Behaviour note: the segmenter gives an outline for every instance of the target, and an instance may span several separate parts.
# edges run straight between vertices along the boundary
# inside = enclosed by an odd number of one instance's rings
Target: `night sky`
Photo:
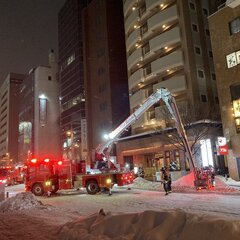
[[[31,68],[41,65],[48,65],[48,54],[50,49],[54,49],[57,57],[57,38],[58,34],[57,17],[59,11],[66,0],[0,0],[0,85],[5,80],[7,75],[9,72],[24,73],[28,73]]]

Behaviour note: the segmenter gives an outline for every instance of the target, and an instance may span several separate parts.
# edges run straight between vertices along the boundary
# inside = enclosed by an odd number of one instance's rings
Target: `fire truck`
[[[46,158],[42,159],[33,158],[27,163],[25,184],[25,190],[33,192],[36,196],[40,196],[44,194],[48,194],[55,193],[60,189],[72,189],[73,187],[78,188],[86,188],[87,193],[93,195],[97,193],[102,189],[109,189],[109,195],[111,195],[111,190],[114,184],[121,186],[126,185],[132,183],[134,178],[134,174],[130,171],[120,171],[108,168],[91,172],[92,173],[87,173],[83,167],[79,173],[76,166],[69,161],[65,161],[53,159]]]
[[[17,184],[24,183],[24,166],[22,165],[18,165],[14,166],[4,166],[0,167],[0,183],[2,183],[6,185],[6,186],[13,185]]]
[[[165,88],[156,89],[156,92],[149,96],[140,107],[136,110],[122,123],[113,131],[105,136],[107,141],[98,146],[96,150],[96,161],[100,167],[97,168],[98,172],[94,171],[95,170],[86,173],[86,168],[83,167],[81,171],[77,171],[72,164],[63,161],[53,160],[48,158],[40,159],[35,158],[26,164],[27,168],[26,173],[26,179],[25,183],[27,191],[31,191],[36,195],[40,196],[48,192],[52,193],[57,191],[60,189],[65,189],[73,187],[73,181],[75,186],[80,187],[85,187],[89,195],[90,194],[95,194],[104,188],[109,190],[109,195],[111,195],[112,186],[115,184],[122,186],[133,182],[134,174],[113,164],[110,160],[110,154],[112,145],[119,140],[120,136],[134,123],[137,121],[142,114],[155,104],[161,100],[165,103],[172,117],[175,121],[177,131],[183,142],[187,157],[191,165],[191,169],[194,173],[194,184],[196,188],[208,187],[209,181],[209,177],[203,177],[204,175],[196,168],[194,159],[190,148],[185,130],[182,122],[180,116],[175,99],[169,90]]]

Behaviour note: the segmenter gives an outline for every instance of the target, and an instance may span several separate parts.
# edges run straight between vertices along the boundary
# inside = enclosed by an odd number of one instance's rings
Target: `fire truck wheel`
[[[37,183],[33,185],[32,189],[32,193],[37,196],[42,196],[44,194],[44,190],[42,184],[38,183]]]
[[[86,189],[88,193],[89,194],[93,195],[100,191],[100,189],[96,181],[89,181],[86,185]]]

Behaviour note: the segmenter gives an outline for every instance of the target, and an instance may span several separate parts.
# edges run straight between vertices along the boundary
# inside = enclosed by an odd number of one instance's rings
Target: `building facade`
[[[51,51],[49,55],[49,66],[39,66],[30,70],[29,75],[24,80],[21,86],[20,96],[21,96],[20,102],[19,121],[19,150],[18,155],[20,160],[23,162],[34,157],[39,158],[48,158],[61,159],[60,136],[60,115],[59,92],[59,84],[56,78],[58,70],[53,51]]]
[[[20,97],[19,96],[20,90],[20,86],[22,82],[26,75],[14,73],[9,73],[7,77],[3,83],[0,89],[0,158],[0,164],[3,165],[15,164],[19,162],[18,153],[18,138],[19,104]]]
[[[235,180],[239,180],[240,176],[240,151],[239,147],[240,139],[240,113],[239,109],[240,101],[240,1],[231,0],[233,1],[228,1],[215,13],[209,17],[209,21],[213,52],[214,60],[216,68],[216,78],[219,97],[219,101],[223,126],[223,132],[227,142],[228,148],[228,153],[225,158],[228,164],[229,172],[230,176]]]
[[[58,21],[59,65],[60,98],[61,102],[61,141],[63,154],[64,158],[70,159],[74,162],[84,158],[83,153],[83,148],[81,144],[82,135],[85,130],[85,103],[84,80],[83,53],[82,19],[82,10],[90,1],[85,0],[81,1],[77,0],[67,0],[61,9],[58,16]]]
[[[197,1],[191,0],[183,1],[141,0],[143,1],[125,0],[123,8],[124,16],[128,77],[128,81],[130,97],[130,108],[131,114],[136,109],[157,89],[163,87],[168,88],[175,97],[179,107],[181,115],[192,115],[192,122],[208,118],[210,121],[215,120],[219,120],[219,110],[218,97],[216,85],[216,77],[213,60],[208,22],[208,16],[215,10],[219,1],[209,1],[205,0]],[[172,161],[177,161],[179,173],[186,170],[188,167],[185,158],[184,152],[180,151],[167,141],[164,141],[162,137],[155,138],[150,135],[147,140],[137,141],[129,139],[127,143],[119,142],[118,147],[118,151],[121,155],[119,160],[132,165],[141,165],[149,170],[149,175],[156,170],[165,165],[169,166]],[[132,127],[133,134],[143,134],[149,132],[160,132],[169,127],[169,120],[164,117],[165,107],[162,103],[158,103],[148,110]],[[214,164],[214,159],[218,157],[214,155],[214,149],[215,137],[213,134],[211,140],[207,135],[201,145],[210,145],[212,154],[209,165]],[[190,136],[189,140],[194,142],[194,136]],[[188,112],[191,107],[194,111],[191,114]],[[199,167],[205,164],[200,162]],[[199,149],[205,148],[199,145]],[[202,115],[197,114],[202,111]]]
[[[84,11],[84,44],[85,70],[86,110],[88,145],[88,159],[94,160],[94,156],[97,146],[106,140],[103,136],[113,130],[127,118],[129,114],[129,100],[128,91],[127,70],[125,48],[125,43],[124,28],[122,8],[122,2],[113,0],[93,0]]]

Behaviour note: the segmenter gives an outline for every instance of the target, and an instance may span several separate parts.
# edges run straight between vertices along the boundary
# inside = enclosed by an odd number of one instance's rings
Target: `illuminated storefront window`
[[[235,121],[236,128],[237,132],[240,132],[240,99],[236,100],[234,100],[233,103],[233,110]]]

